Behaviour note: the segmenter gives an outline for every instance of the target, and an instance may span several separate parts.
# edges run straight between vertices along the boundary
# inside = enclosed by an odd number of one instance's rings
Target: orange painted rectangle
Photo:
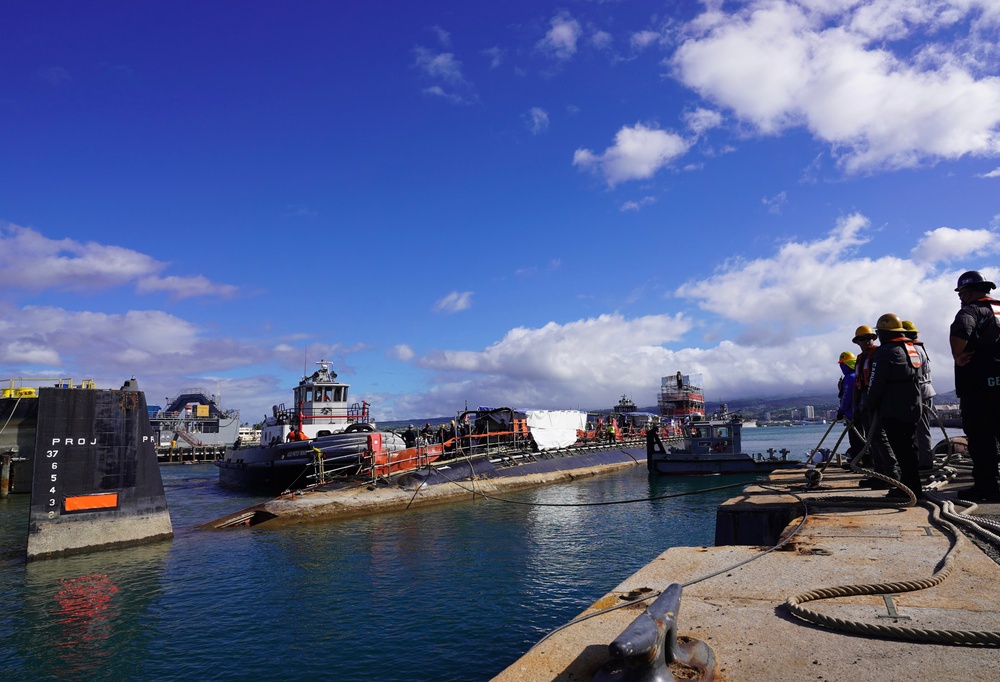
[[[64,510],[68,512],[73,511],[81,511],[118,508],[118,493],[105,493],[103,494],[98,494],[68,497],[64,498]]]

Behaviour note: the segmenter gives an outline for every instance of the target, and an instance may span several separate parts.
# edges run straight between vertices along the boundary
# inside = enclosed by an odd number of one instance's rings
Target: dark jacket
[[[919,355],[915,352],[916,359],[910,357],[906,345],[909,340],[903,336],[883,341],[875,352],[872,362],[872,369],[866,401],[866,409],[879,412],[883,418],[889,418],[908,423],[915,423],[919,421],[921,413],[921,397],[919,385],[919,365]]]
[[[991,303],[998,303],[987,296],[961,307],[950,328],[950,336],[967,341],[966,350],[973,353],[970,362],[963,366],[955,366],[956,393],[960,396],[997,390],[1000,386],[1000,345],[997,341],[998,335],[998,322]]]
[[[840,388],[840,403],[839,412],[848,420],[852,419],[854,415],[854,400],[855,370],[844,363],[839,363],[843,376]]]

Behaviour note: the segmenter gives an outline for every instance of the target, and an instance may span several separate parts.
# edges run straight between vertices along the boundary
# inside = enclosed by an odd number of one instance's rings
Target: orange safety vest
[[[907,353],[910,366],[915,369],[919,369],[922,364],[919,354],[915,347],[913,340],[904,336],[902,336],[889,340],[893,342],[902,342]]]

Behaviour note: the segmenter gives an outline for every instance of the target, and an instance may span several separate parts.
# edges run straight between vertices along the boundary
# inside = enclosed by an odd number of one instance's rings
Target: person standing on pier
[[[969,450],[973,463],[973,487],[958,492],[958,498],[973,502],[1000,501],[1000,482],[998,478],[998,441],[1000,437],[1000,302],[988,295],[996,286],[977,271],[967,271],[960,276],[955,290],[959,295],[962,306],[950,327],[950,343],[955,365],[956,392],[959,398],[963,429],[967,437]]]
[[[876,327],[879,337],[880,345],[873,358],[867,401],[869,411],[877,413],[900,471],[898,479],[914,493],[917,499],[922,499],[921,485],[915,443],[915,432],[922,410],[919,385],[921,358],[912,341],[903,335],[904,329],[898,316],[887,312],[878,319]],[[889,491],[889,497],[902,494],[898,489]]]
[[[937,394],[932,384],[929,357],[923,343],[918,340],[918,330],[912,321],[903,320],[902,325],[905,330],[904,335],[911,340],[921,358],[921,366],[919,374],[919,384],[922,406],[921,417],[916,430],[916,444],[920,470],[929,470],[933,468],[934,459],[930,417],[933,409],[933,396]]]
[[[847,425],[850,446],[847,453],[848,462],[854,458],[863,448],[864,442],[855,423],[854,402],[854,389],[856,378],[856,358],[853,353],[846,351],[840,354],[838,364],[843,374],[839,383],[839,392],[840,404],[836,418],[838,422],[843,419]]]
[[[854,408],[855,425],[869,443],[868,453],[859,464],[863,466],[869,466],[878,473],[891,478],[896,478],[896,466],[890,450],[885,432],[881,425],[876,430],[872,431],[873,410],[868,409],[867,394],[870,383],[873,357],[878,347],[875,343],[877,335],[869,325],[861,325],[856,330],[853,341],[862,351],[856,356],[855,373]],[[888,489],[889,484],[877,478],[872,477],[859,480],[859,485],[876,489]]]

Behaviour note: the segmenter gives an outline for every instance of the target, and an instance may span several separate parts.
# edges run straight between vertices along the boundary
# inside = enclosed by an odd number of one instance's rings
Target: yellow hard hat
[[[856,357],[853,353],[849,351],[845,351],[840,354],[838,361],[838,363],[842,363],[848,366],[853,369],[856,364]]]
[[[876,326],[877,330],[882,331],[901,332],[905,330],[900,319],[897,315],[890,313],[886,313],[879,317]]]
[[[852,342],[857,343],[861,338],[866,337],[875,337],[876,335],[870,326],[866,325],[862,325],[857,328]]]
[[[903,320],[902,325],[903,329],[907,332],[918,333],[918,330],[912,321],[907,320]]]

